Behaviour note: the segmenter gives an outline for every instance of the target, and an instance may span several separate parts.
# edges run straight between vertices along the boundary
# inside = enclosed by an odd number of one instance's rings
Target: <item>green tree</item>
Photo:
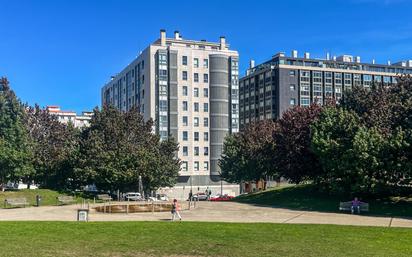
[[[0,184],[3,185],[8,181],[16,181],[22,179],[29,182],[34,172],[33,168],[30,161],[31,159],[30,142],[25,125],[24,127],[25,113],[24,108],[11,89],[8,80],[5,78],[1,78],[0,81]]]

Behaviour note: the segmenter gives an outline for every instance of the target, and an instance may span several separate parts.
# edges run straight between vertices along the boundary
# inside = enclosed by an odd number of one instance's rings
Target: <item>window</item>
[[[204,103],[204,112],[208,112],[208,103]]]
[[[194,103],[194,110],[195,112],[199,112],[199,103]]]
[[[195,161],[197,162],[194,162],[194,169],[195,171],[199,171],[199,162]]]
[[[182,91],[183,96],[187,96],[188,94],[188,87],[187,86],[183,86],[183,93]]]
[[[199,74],[198,73],[194,73],[194,82],[199,82]]]
[[[184,161],[183,163],[182,161],[182,171],[188,171],[188,163]]]
[[[144,61],[143,59],[141,63],[142,69],[143,71],[144,69]]]
[[[209,169],[209,164],[206,160],[204,163],[204,171],[208,171]]]
[[[188,111],[188,102],[187,101],[183,101],[183,111]]]
[[[204,147],[204,156],[208,156],[209,154],[209,148],[208,147]]]
[[[194,147],[194,156],[199,156],[199,147]]]
[[[194,127],[199,127],[199,117],[195,117],[194,120]]]
[[[185,65],[186,67],[187,63],[187,59],[188,61],[187,56],[182,56],[182,65]]]
[[[188,132],[187,131],[183,131],[182,134],[183,141],[188,141]]]
[[[160,100],[159,103],[159,111],[163,112],[167,112],[168,108],[168,104],[167,100]]]
[[[291,91],[295,91],[296,87],[295,84],[290,84],[290,89]]]
[[[194,97],[199,97],[199,88],[194,88]]]
[[[290,105],[293,106],[297,103],[296,102],[295,98],[291,98],[290,101]]]
[[[199,67],[199,59],[198,58],[194,58],[194,67],[197,68]]]
[[[188,126],[188,116],[183,116],[182,119],[183,126]]]
[[[194,141],[199,141],[199,132],[194,132]]]
[[[188,156],[188,148],[189,147],[185,146],[183,148],[183,156]]]
[[[295,70],[290,70],[289,73],[290,76],[295,76]]]
[[[208,88],[204,88],[203,91],[203,95],[204,97],[208,97]]]
[[[208,141],[209,136],[208,132],[204,132],[204,141]]]
[[[188,81],[187,80],[187,71],[182,71],[182,80]]]
[[[203,62],[203,66],[204,68],[208,68],[208,59],[204,59]]]
[[[308,98],[301,98],[300,102],[301,106],[309,106],[310,104],[310,99]]]
[[[209,123],[208,117],[207,119],[205,116],[204,121],[204,125],[203,123],[204,127],[208,127]]]
[[[204,82],[203,80],[204,83],[208,83],[208,74],[203,74],[204,80],[203,78]]]

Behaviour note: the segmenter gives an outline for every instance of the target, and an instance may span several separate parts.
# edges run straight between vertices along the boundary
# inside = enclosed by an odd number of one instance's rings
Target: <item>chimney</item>
[[[387,65],[391,65],[391,61],[389,59],[387,62]]]
[[[412,67],[412,60],[408,60],[407,63],[407,67]]]
[[[305,60],[306,59],[310,59],[310,53],[309,52],[305,52],[304,55]]]
[[[296,50],[292,50],[292,57],[294,58],[298,58],[298,51]]]
[[[160,38],[161,46],[166,46],[166,31],[165,29],[161,29],[160,32]]]
[[[181,39],[179,31],[175,30],[177,31],[174,31],[174,39],[176,40],[180,40]]]
[[[255,61],[254,60],[250,60],[250,69],[254,68],[255,66]]]
[[[226,40],[224,36],[220,36],[220,50],[225,50],[226,48]]]
[[[373,59],[372,62],[372,64],[375,64],[375,59]]]
[[[361,57],[360,56],[356,56],[356,63],[360,63],[361,61]]]
[[[326,54],[326,60],[330,60],[330,53],[328,51]]]

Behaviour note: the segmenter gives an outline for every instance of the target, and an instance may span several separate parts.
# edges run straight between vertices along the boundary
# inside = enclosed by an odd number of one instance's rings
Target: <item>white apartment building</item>
[[[47,106],[46,108],[48,112],[52,115],[58,116],[57,117],[59,122],[66,124],[70,122],[72,123],[74,127],[79,128],[81,128],[86,127],[90,125],[90,121],[93,114],[93,112],[89,112],[83,111],[81,115],[79,115],[75,112],[73,111],[69,111],[61,110],[59,106]]]
[[[159,38],[145,49],[140,55],[103,87],[101,92],[103,105],[110,104],[122,110],[126,111],[135,106],[139,107],[146,120],[152,118],[156,124],[154,129],[163,140],[171,136],[177,139],[180,146],[178,156],[182,161],[181,169],[178,183],[174,189],[176,198],[176,189],[182,194],[188,193],[190,189],[194,193],[208,189],[218,192],[237,194],[239,190],[239,186],[222,183],[219,176],[220,172],[218,164],[222,151],[225,136],[230,133],[237,132],[239,128],[238,65],[238,52],[230,49],[224,36],[216,43],[203,40],[198,41],[183,39],[179,32],[175,30],[173,39],[166,37],[166,31],[161,29]]]

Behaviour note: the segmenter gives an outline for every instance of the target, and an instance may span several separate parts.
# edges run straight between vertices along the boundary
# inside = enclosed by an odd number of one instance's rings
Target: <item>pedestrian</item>
[[[179,214],[180,209],[179,205],[176,198],[175,200],[174,198],[172,206],[172,212],[171,210],[172,216],[172,221],[174,221],[176,216],[178,217],[181,222],[182,219],[180,213]]]

